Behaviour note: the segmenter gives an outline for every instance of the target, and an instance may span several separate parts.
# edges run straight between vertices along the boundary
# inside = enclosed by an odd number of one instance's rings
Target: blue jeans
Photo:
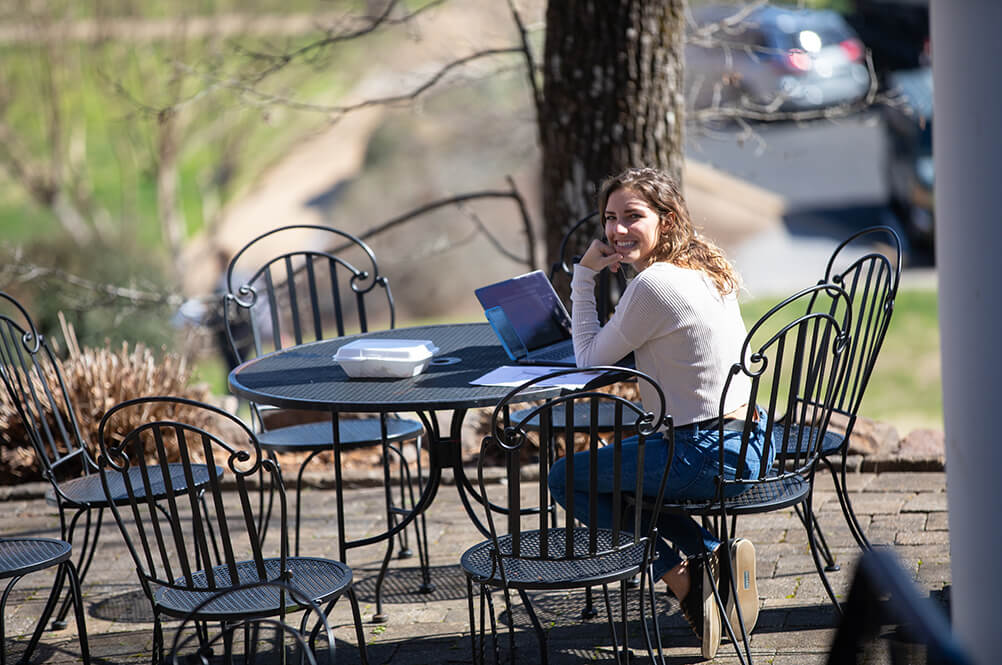
[[[666,464],[671,463],[664,496],[666,502],[712,499],[716,494],[715,478],[719,471],[719,431],[716,425],[701,429],[697,423],[676,428],[674,457],[668,460],[668,446],[660,432],[648,438],[645,446],[643,488],[644,495],[655,499]],[[668,541],[689,556],[702,552],[703,546],[712,551],[719,543],[715,536],[688,515],[662,513],[658,520],[659,540],[653,565],[654,579],[658,579],[682,561]],[[597,527],[612,528],[613,450],[611,445],[600,448],[597,453],[598,475]],[[588,450],[573,454],[575,482],[574,516],[583,523],[588,523],[588,485],[590,458]],[[762,446],[765,439],[765,414],[759,407],[759,419],[750,437],[743,478],[757,477],[762,461]],[[635,487],[637,474],[637,436],[623,440],[621,487],[625,489]],[[567,504],[566,471],[567,456],[554,462],[548,476],[548,483],[552,496],[564,508]],[[741,445],[741,430],[724,429],[725,478],[734,479]],[[740,486],[728,487],[728,495],[738,494],[745,489]],[[772,466],[775,447],[771,445],[768,466]]]

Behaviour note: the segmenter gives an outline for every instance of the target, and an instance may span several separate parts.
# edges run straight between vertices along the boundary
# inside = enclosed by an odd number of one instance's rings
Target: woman
[[[737,361],[746,332],[736,299],[740,279],[719,248],[696,233],[677,185],[669,176],[655,169],[635,167],[605,181],[599,191],[599,211],[604,220],[605,240],[594,240],[574,269],[572,281],[572,328],[575,353],[579,366],[611,364],[633,351],[638,369],[654,377],[665,391],[668,411],[676,422],[674,458],[667,459],[668,447],[660,434],[648,439],[645,457],[645,492],[655,496],[665,464],[671,463],[666,501],[709,499],[715,496],[720,450],[718,416],[722,391],[731,366]],[[690,557],[684,560],[662,539],[658,544],[654,572],[679,600],[684,614],[701,640],[703,657],[713,657],[721,640],[721,620],[715,606],[707,566],[719,580],[721,542],[686,515],[662,515],[658,532]],[[741,582],[737,600],[748,631],[754,626],[758,612],[754,546],[749,540],[737,538],[730,546],[732,568]],[[594,293],[595,276],[605,267],[617,272],[626,263],[637,272],[623,294],[611,319],[600,327]],[[739,373],[732,380],[724,410],[725,420],[745,413],[750,391],[749,378]],[[759,417],[750,442],[745,477],[755,477],[762,462],[765,417]],[[741,426],[724,433],[725,469],[733,479],[740,447]],[[555,499],[566,507],[565,457],[555,462],[548,480]],[[636,481],[636,439],[628,439],[624,447],[624,479]],[[611,527],[611,499],[599,508],[599,526]],[[611,465],[599,462],[599,483],[612,487]],[[572,456],[576,473],[587,473],[589,462],[586,453]],[[588,521],[586,491],[576,503],[578,520]],[[727,594],[732,625],[737,626],[733,599]],[[656,399],[641,389],[641,399],[650,405]],[[702,557],[703,545],[713,556]]]

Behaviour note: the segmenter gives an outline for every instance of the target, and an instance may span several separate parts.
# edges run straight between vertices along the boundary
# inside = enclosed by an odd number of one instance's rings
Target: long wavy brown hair
[[[650,168],[629,168],[617,175],[606,179],[600,186],[598,197],[599,217],[604,220],[608,197],[616,190],[625,189],[641,197],[659,215],[661,231],[660,239],[652,254],[653,261],[669,263],[680,267],[702,271],[710,277],[721,295],[726,295],[740,288],[740,278],[720,248],[698,233],[692,223],[685,201],[675,180],[661,170]]]

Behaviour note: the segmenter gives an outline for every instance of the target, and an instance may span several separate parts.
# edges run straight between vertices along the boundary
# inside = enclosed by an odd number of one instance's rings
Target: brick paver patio
[[[374,581],[383,552],[381,545],[349,552],[349,564],[354,568],[371,664],[469,663],[471,658],[465,578],[458,567],[459,553],[480,539],[464,513],[453,486],[443,485],[427,516],[435,591],[426,595],[415,593],[420,581],[416,558],[394,560],[384,585],[384,609],[390,619],[381,626],[368,621],[374,611]],[[823,662],[837,621],[812,564],[804,529],[792,510],[740,520],[738,533],[756,542],[762,612],[752,640],[753,657],[760,663],[809,665]],[[854,503],[873,543],[892,547],[924,593],[940,591],[951,582],[944,473],[855,473],[850,479]],[[117,529],[107,515],[104,536],[83,590],[91,649],[95,663],[149,663],[152,640],[152,617]],[[537,596],[540,619],[549,630],[551,664],[611,662],[610,638],[603,614],[586,622],[579,618],[584,593],[550,593]],[[38,572],[21,580],[8,602],[6,622],[8,656],[15,662],[25,644],[51,584],[51,572]],[[815,506],[842,571],[829,575],[837,591],[845,597],[858,549],[846,528],[828,478],[820,476]],[[23,490],[0,504],[0,533],[6,535],[58,537],[57,514],[39,495],[24,496]],[[333,491],[316,489],[305,492],[302,554],[337,557]],[[670,664],[701,662],[697,641],[659,584],[659,615]],[[382,522],[383,500],[380,488],[350,489],[351,533],[377,531]],[[66,631],[46,633],[32,662],[77,663],[80,658],[72,620]],[[332,615],[338,639],[337,663],[359,662],[347,600],[339,602]],[[537,648],[524,611],[517,603],[512,615],[518,628],[519,662],[538,662]],[[738,662],[730,643],[724,642],[714,663]],[[643,644],[638,623],[631,624],[631,646],[638,648]],[[495,600],[501,629],[509,625],[501,597]],[[166,628],[168,646],[178,624],[171,621]]]

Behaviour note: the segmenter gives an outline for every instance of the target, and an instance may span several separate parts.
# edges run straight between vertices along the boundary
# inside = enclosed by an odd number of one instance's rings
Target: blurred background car
[[[932,248],[934,233],[934,167],[932,151],[933,83],[932,68],[928,66],[889,73],[886,78],[887,89],[892,101],[884,105],[882,111],[887,135],[886,174],[891,208],[899,218],[913,244],[927,248]]]
[[[830,10],[799,9],[762,5],[749,9],[738,6],[712,5],[694,7],[685,53],[686,91],[691,108],[700,109],[718,104],[732,106],[736,103],[762,110],[798,111],[819,109],[858,101],[867,94],[871,83],[863,44],[853,29],[840,14]]]

